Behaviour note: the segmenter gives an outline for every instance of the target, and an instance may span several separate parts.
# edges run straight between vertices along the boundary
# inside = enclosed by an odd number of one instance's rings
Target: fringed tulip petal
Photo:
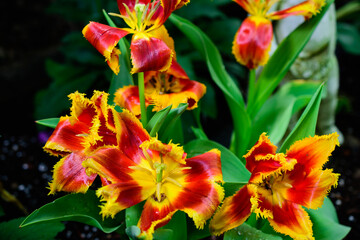
[[[292,7],[282,10],[270,13],[268,16],[271,19],[276,20],[285,18],[289,16],[298,15],[304,16],[306,20],[307,19],[308,19],[320,12],[320,10],[325,4],[325,0],[308,0],[303,2],[302,2]]]
[[[260,65],[264,65],[268,61],[272,38],[273,38],[273,31],[271,23],[268,19],[260,17],[254,16],[250,16],[243,21],[241,25],[234,38],[232,51],[237,61],[251,69],[258,67]]]
[[[296,165],[294,170],[285,175],[286,180],[292,187],[287,190],[285,198],[290,201],[312,209],[316,209],[322,206],[324,197],[330,190],[332,186],[336,187],[338,180],[339,174],[333,173],[331,169],[321,170],[315,170],[306,175],[303,165]]]
[[[298,163],[305,166],[306,174],[313,170],[320,169],[322,168],[324,164],[328,161],[329,156],[331,156],[331,152],[335,149],[335,146],[339,146],[338,137],[338,133],[333,133],[328,135],[318,136],[311,137],[300,140],[294,143],[286,152],[287,158],[291,158],[296,159]]]
[[[131,32],[125,29],[121,29],[112,27],[102,24],[94,22],[90,22],[82,31],[84,36],[100,53],[104,55],[110,68],[111,68],[116,75],[119,71],[119,57],[120,51],[115,47],[119,40]]]
[[[289,202],[285,201],[282,206],[276,206],[278,205],[273,206],[273,218],[268,218],[270,224],[274,229],[276,231],[288,235],[296,240],[314,240],[312,228],[312,223],[308,214],[301,206],[294,203]]]
[[[224,195],[224,190],[215,182],[222,182],[222,177],[220,157],[220,152],[216,149],[215,149],[208,152],[186,160],[186,167],[189,169],[184,169],[183,172],[186,176],[183,187],[178,197],[174,202],[174,205],[179,209],[187,213],[194,221],[197,228],[203,228],[207,219],[209,219],[223,199]]]
[[[139,90],[137,86],[129,85],[131,86],[126,86],[118,89],[115,94],[114,102],[121,107],[127,109],[131,112],[138,117],[140,117],[141,112],[140,107]],[[148,100],[147,102],[145,98],[145,102],[147,106],[149,105]]]
[[[131,50],[131,56],[133,67],[130,73],[135,73],[149,71],[163,71],[167,70],[170,66],[172,61],[173,51],[167,46],[165,42],[157,38],[148,35],[143,33],[136,33],[133,37],[130,48]]]
[[[74,192],[78,192],[85,193],[94,180],[97,174],[93,174],[87,175],[86,170],[82,167],[82,163],[85,157],[79,153],[71,153],[63,158],[54,166],[54,170],[53,179],[51,183],[49,183],[50,190],[49,194],[53,194],[58,191]]]
[[[145,237],[145,239],[152,239],[152,235],[155,229],[161,227],[165,225],[170,221],[172,216],[177,210],[172,205],[169,200],[165,198],[160,202],[151,196],[146,202],[139,221],[138,226],[142,232],[139,237]]]
[[[253,205],[254,200],[252,200],[253,196],[248,190],[248,186],[246,184],[234,195],[225,199],[221,207],[215,214],[210,223],[210,232],[215,235],[219,235],[226,231],[227,231],[240,225],[245,222],[248,217],[250,216]]]
[[[131,159],[135,162],[139,163],[144,156],[142,151],[139,150],[141,144],[145,141],[150,139],[148,132],[144,129],[140,121],[136,117],[135,115],[124,109],[120,116],[122,120],[122,129],[119,142],[119,148]]]

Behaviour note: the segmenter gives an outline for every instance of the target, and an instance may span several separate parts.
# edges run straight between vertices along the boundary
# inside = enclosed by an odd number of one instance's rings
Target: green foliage
[[[52,128],[56,128],[56,127],[60,120],[59,118],[47,118],[49,119],[44,119],[36,121],[37,124]]]
[[[7,222],[0,222],[0,239],[23,240],[32,240],[36,239],[49,240],[55,239],[56,235],[64,230],[65,226],[60,222],[53,222],[49,223],[45,222],[30,226],[26,227],[19,227],[22,222],[25,218],[19,218],[13,219]]]
[[[114,219],[108,218],[103,219],[99,214],[100,210],[99,205],[101,204],[94,191],[88,190],[86,194],[76,193],[78,194],[70,194],[63,197],[59,198],[51,203],[47,204],[36,210],[27,217],[22,222],[20,226],[25,229],[28,227],[40,224],[48,224],[63,221],[75,221],[90,225],[98,228],[104,232],[109,233],[118,230],[124,223],[124,218],[120,212]]]

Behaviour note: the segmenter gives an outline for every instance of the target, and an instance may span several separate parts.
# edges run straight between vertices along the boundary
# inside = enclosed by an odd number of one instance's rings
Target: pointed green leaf
[[[314,136],[318,115],[324,85],[322,84],[318,89],[305,109],[294,128],[288,136],[280,148],[278,152],[284,152],[296,141],[310,136]]]
[[[56,128],[57,125],[60,120],[60,118],[49,118],[47,119],[37,120],[36,123],[44,126],[52,128]]]
[[[188,104],[182,103],[177,108],[173,109],[171,109],[160,129],[159,132],[159,139],[163,141],[163,142],[167,142],[172,139],[174,139],[170,136],[176,136],[172,134],[172,132],[177,130],[181,130],[182,129],[176,128],[176,126],[180,126],[176,124],[181,124],[179,117],[184,113],[188,106]],[[181,131],[177,133],[182,135]],[[179,123],[177,122],[179,119]]]
[[[108,218],[102,219],[99,206],[101,204],[94,191],[88,190],[86,194],[76,193],[78,194],[69,194],[43,206],[32,213],[21,223],[21,227],[25,227],[37,224],[58,221],[75,221],[87,224],[98,228],[107,234],[118,229],[124,222],[124,218],[122,213],[117,214],[114,219]]]
[[[149,135],[153,137],[156,135],[163,124],[171,109],[172,105],[169,106],[161,110],[154,114],[155,115],[151,118],[146,127],[146,130],[151,134]]]
[[[191,22],[174,14],[172,14],[169,19],[185,34],[199,52],[204,56],[211,76],[213,80],[222,91],[224,93],[230,109],[233,120],[235,136],[234,147],[236,155],[241,156],[246,150],[250,137],[250,131],[251,124],[250,119],[245,109],[245,105],[243,97],[239,89],[233,80],[226,71],[220,54],[215,45],[207,35]]]

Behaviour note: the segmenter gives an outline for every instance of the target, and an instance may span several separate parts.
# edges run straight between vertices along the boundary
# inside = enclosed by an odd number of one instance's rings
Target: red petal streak
[[[122,129],[123,128],[120,138],[119,144],[119,148],[131,159],[138,164],[144,157],[140,145],[145,141],[150,139],[150,137],[146,130],[143,127],[140,121],[133,114],[126,110],[125,110],[120,114],[123,121]]]
[[[86,39],[103,55],[104,55],[107,60],[109,65],[113,71],[117,74],[119,72],[118,61],[119,63],[118,54],[120,53],[118,49],[115,48],[115,46],[122,37],[126,36],[129,32],[123,29],[116,28],[112,27],[102,24],[94,22],[90,22],[83,30],[83,34]]]
[[[126,182],[133,181],[133,179],[130,175],[133,171],[130,167],[136,164],[124,154],[116,147],[102,147],[89,156],[88,159],[84,161],[84,167],[91,169],[91,172],[95,172],[108,180],[112,183],[119,182]]]
[[[277,153],[276,152],[277,147],[271,143],[269,138],[267,137],[265,133],[263,133],[260,137],[256,144],[254,145],[244,157],[246,160],[246,167],[250,172],[254,173],[255,168],[261,169],[261,167],[257,165],[261,164],[270,165],[265,161],[257,161],[260,159],[265,156],[269,154],[273,155]]]
[[[96,176],[96,174],[87,175],[85,169],[82,165],[82,163],[85,158],[82,154],[72,153],[65,157],[60,160],[54,167],[53,181],[50,184],[50,194],[51,194],[57,191],[78,192],[82,192],[82,193],[86,192],[88,188],[94,180]]]
[[[213,234],[218,235],[222,234],[224,232],[240,225],[250,216],[252,204],[251,204],[250,200],[252,196],[248,191],[246,184],[245,186],[240,189],[236,194],[230,197],[226,198],[220,209],[216,212],[213,218],[210,223],[210,230]]]
[[[139,221],[138,226],[142,232],[147,232],[144,234],[148,235],[152,235],[153,231],[157,228],[163,226],[169,222],[172,216],[176,211],[176,210],[166,198],[161,202],[155,201],[151,196],[146,202]]]
[[[327,162],[329,157],[334,149],[336,145],[339,145],[338,138],[338,133],[333,133],[333,134],[311,137],[295,142],[286,153],[288,158],[293,158],[297,160],[298,164],[301,164],[305,166],[304,170],[308,173],[312,171],[312,169],[321,169],[323,165]]]
[[[315,170],[308,174],[304,170],[304,165],[297,164],[294,169],[286,174],[286,176],[293,188],[289,188],[286,193],[286,199],[288,200],[306,207],[315,209],[321,206],[326,195],[331,188],[331,187],[336,185],[338,180],[339,174],[335,174],[329,169],[322,171],[323,170],[317,171]]]
[[[131,47],[131,57],[133,65],[132,73],[142,72],[149,71],[163,71],[167,70],[170,66],[173,54],[171,49],[161,40],[153,37],[149,37],[144,34],[134,34],[131,44],[130,49]]]
[[[290,236],[295,239],[314,239],[312,235],[313,235],[312,228],[312,223],[309,216],[306,212],[301,206],[294,203],[288,202],[285,201],[282,205],[282,207],[278,206],[273,206],[273,219],[268,218],[270,224],[275,230],[279,232]]]
[[[59,122],[57,126],[45,145],[44,149],[49,152],[56,155],[58,154],[63,155],[69,152],[80,151],[84,149],[82,144],[83,140],[83,136],[78,134],[86,134],[90,132],[91,123],[87,122],[76,122],[73,124],[70,123],[69,117],[61,117]]]
[[[186,165],[192,168],[184,171],[184,173],[188,176],[186,181],[190,181],[195,183],[202,180],[209,180],[213,181],[222,182],[222,176],[221,161],[220,152],[214,148],[213,150],[197,156],[187,159],[186,160]]]
[[[269,50],[270,50],[273,33],[272,26],[270,21],[264,18],[250,16],[244,20],[236,34],[235,38],[233,42],[233,47],[232,51],[235,56],[237,61],[251,69],[255,68],[266,63],[269,57]]]
[[[140,106],[139,91],[137,86],[135,86],[129,85],[131,86],[126,86],[117,90],[115,94],[115,97],[114,102],[121,107],[127,109],[131,112],[138,117],[139,117],[141,113]],[[147,104],[148,106],[148,101]]]

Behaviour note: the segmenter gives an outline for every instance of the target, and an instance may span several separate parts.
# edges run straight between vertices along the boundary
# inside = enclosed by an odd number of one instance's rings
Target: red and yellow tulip
[[[169,35],[166,29],[163,25],[172,12],[187,3],[189,1],[169,0],[158,0],[154,1],[148,0],[117,0],[120,14],[110,14],[122,18],[130,28],[117,28],[94,22],[90,22],[83,30],[83,35],[100,53],[104,55],[109,66],[117,75],[119,71],[119,57],[120,51],[116,46],[120,39],[129,34],[133,34],[130,47],[131,51],[131,58],[133,66],[131,73],[150,71],[165,71],[170,67],[174,52],[173,40]]]
[[[278,20],[289,16],[298,15],[302,15],[306,20],[317,14],[325,3],[325,0],[308,0],[287,9],[268,13],[270,9],[278,0],[233,0],[237,3],[246,11],[251,15],[245,19],[241,25],[234,38],[232,51],[236,59],[240,64],[245,65],[250,69],[254,69],[260,65],[264,65],[268,61],[271,44],[273,36],[273,32],[271,20]]]
[[[197,228],[202,228],[206,222],[212,215],[224,197],[223,188],[217,183],[222,182],[222,175],[220,157],[220,151],[216,149],[211,150],[203,154],[187,159],[182,147],[172,143],[166,144],[161,143],[157,138],[150,137],[137,118],[125,109],[120,115],[119,146],[101,146],[82,163],[89,175],[96,174],[108,180],[109,184],[98,189],[96,193],[104,203],[101,207],[101,215],[114,217],[120,211],[141,202],[145,201],[144,207],[138,225],[141,231],[141,235],[150,240],[155,229],[164,225],[169,221],[174,213],[179,210],[186,212],[194,221]]]
[[[154,71],[145,72],[145,95],[146,105],[154,105],[153,111],[158,111],[170,105],[175,109],[181,103],[188,103],[188,110],[191,110],[197,107],[198,101],[202,98],[206,91],[205,85],[196,81],[190,80],[189,78],[181,66],[174,60],[173,60],[170,68],[166,72]],[[114,101],[121,107],[128,109],[137,116],[140,116],[140,104],[138,86],[127,86],[117,90]]]
[[[296,142],[287,150],[286,154],[280,153],[276,153],[276,146],[272,144],[266,135],[262,134],[260,138],[253,148],[244,156],[246,160],[246,168],[252,173],[249,182],[231,197],[226,198],[220,210],[216,212],[210,224],[210,228],[211,232],[217,235],[240,225],[249,217],[252,212],[259,216],[267,219],[275,231],[288,235],[294,239],[313,239],[312,223],[308,214],[302,206],[307,208],[314,209],[321,207],[325,197],[332,187],[337,185],[339,174],[333,173],[331,169],[322,169],[338,142],[336,133],[328,135],[311,137]]]
[[[70,94],[69,97],[72,101],[71,114],[70,116],[61,117],[57,126],[45,145],[44,150],[52,155],[63,157],[54,167],[53,179],[50,184],[50,193],[55,193],[56,191],[79,192],[86,192],[88,188],[92,183],[97,175],[87,175],[82,165],[83,160],[86,159],[87,154],[100,146],[107,145],[117,145],[118,138],[115,130],[118,123],[114,116],[116,112],[113,107],[107,106],[107,102],[108,94],[96,91],[91,99],[85,98],[84,94],[76,93]]]

